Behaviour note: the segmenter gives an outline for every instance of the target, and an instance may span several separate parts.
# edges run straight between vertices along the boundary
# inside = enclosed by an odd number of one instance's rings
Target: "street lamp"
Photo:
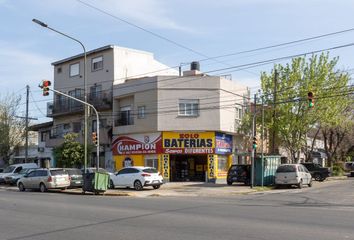
[[[36,19],[32,19],[33,22],[41,26],[51,30],[72,40],[80,44],[83,49],[84,53],[84,70],[83,74],[84,82],[84,102],[87,103],[87,94],[86,71],[86,58],[87,56],[85,47],[82,42],[68,35],[50,27],[45,23]],[[87,107],[88,106],[84,105],[85,112],[84,121],[84,147],[85,151],[84,162],[84,171],[86,174],[87,164],[87,155],[88,149],[87,151],[88,146],[87,142],[88,136],[88,126],[87,122],[88,118],[88,112]]]

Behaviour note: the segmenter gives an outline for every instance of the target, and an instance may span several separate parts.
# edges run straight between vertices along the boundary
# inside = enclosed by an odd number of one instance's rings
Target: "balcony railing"
[[[82,103],[76,101],[65,97],[63,98],[47,104],[47,116],[50,117],[69,114],[80,113],[84,111],[84,107]],[[87,99],[88,103],[92,104],[97,110],[108,110],[112,108],[112,90],[105,90],[107,91],[93,92],[89,93]],[[82,96],[80,97],[75,97],[84,101],[84,97]]]
[[[121,113],[120,111],[116,117],[115,121],[115,125],[116,127],[121,126],[134,125],[134,119],[132,115],[131,117],[130,111],[122,111]]]

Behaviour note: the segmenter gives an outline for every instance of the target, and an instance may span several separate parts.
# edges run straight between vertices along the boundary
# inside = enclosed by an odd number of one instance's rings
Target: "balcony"
[[[83,104],[72,99],[66,98],[68,97],[64,97],[56,100],[47,104],[47,117],[54,117],[64,115],[82,113],[84,112],[84,106]],[[98,111],[107,110],[112,108],[112,90],[105,90],[107,91],[93,92],[89,93],[87,99],[88,103],[92,104]],[[84,101],[84,96],[80,97],[75,97],[83,101]]]
[[[134,119],[132,115],[131,117],[131,111],[120,111],[116,117],[115,122],[115,127],[122,126],[134,125]]]

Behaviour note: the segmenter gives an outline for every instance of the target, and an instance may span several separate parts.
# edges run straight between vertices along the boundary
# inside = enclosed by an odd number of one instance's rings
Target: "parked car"
[[[0,172],[0,184],[3,183],[5,183],[5,177],[15,173],[19,173],[22,169],[29,168],[38,168],[37,164],[35,163],[24,163],[20,164],[16,164],[10,165],[6,168],[4,170],[1,174]]]
[[[330,168],[324,167],[321,166],[321,165],[314,163],[307,162],[305,163],[300,163],[305,166],[310,173],[312,177],[313,178],[317,181],[323,181],[328,177],[329,177],[331,173]]]
[[[312,188],[312,177],[308,170],[301,164],[281,164],[277,169],[275,175],[275,186],[278,187],[282,185],[284,186],[288,186],[295,185],[299,188],[302,188],[303,185],[307,185]]]
[[[142,190],[146,186],[151,186],[155,189],[158,189],[163,183],[163,179],[161,175],[155,168],[149,167],[142,167],[135,166],[137,167],[128,167],[124,168],[117,172],[111,177],[110,182],[110,188],[121,187],[133,187],[136,191]]]
[[[49,169],[36,169],[30,172],[19,179],[17,185],[20,191],[25,191],[25,189],[39,189],[42,193],[50,189],[61,189],[63,190],[70,186],[70,179],[68,173],[62,169],[54,168]]]
[[[244,185],[249,185],[250,183],[251,177],[250,179],[251,173],[251,165],[232,165],[229,169],[227,175],[227,184],[230,185],[235,182],[240,182],[246,184]]]
[[[31,171],[35,169],[38,169],[36,168],[26,168],[22,169],[19,173],[14,173],[5,177],[5,179],[4,177],[5,183],[12,185],[16,185],[18,180],[22,177],[27,174]]]
[[[70,186],[71,188],[78,187],[82,187],[83,183],[83,178],[82,171],[80,169],[74,168],[64,168],[65,172],[67,172],[70,178]]]

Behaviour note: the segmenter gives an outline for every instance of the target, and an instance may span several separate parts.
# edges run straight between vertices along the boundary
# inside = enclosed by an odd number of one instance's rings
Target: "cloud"
[[[170,6],[170,10],[164,1],[154,0],[132,0],[128,1],[124,0],[109,0],[101,1],[99,5],[94,3],[98,3],[97,1],[93,2],[91,1],[83,0],[81,1],[108,12],[118,17],[128,21],[132,21],[134,24],[147,26],[153,28],[158,28],[175,30],[184,31],[193,31],[186,27],[179,24],[169,16],[175,15],[171,13],[175,10]]]
[[[5,42],[0,42],[0,84],[2,93],[11,91],[15,91],[23,87],[27,84],[35,86],[44,78],[52,78],[53,74],[52,72],[52,68],[50,64],[53,60],[53,59],[39,54],[13,47],[9,44],[3,43]]]

